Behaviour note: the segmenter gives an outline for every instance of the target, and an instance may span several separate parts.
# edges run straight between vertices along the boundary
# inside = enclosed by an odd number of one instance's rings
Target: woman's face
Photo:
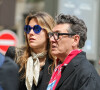
[[[36,54],[37,53],[42,52],[46,50],[47,42],[47,34],[45,30],[43,29],[39,32],[41,33],[36,34],[33,30],[32,28],[31,31],[30,31],[28,35],[27,33],[27,37],[29,45],[33,50]],[[38,23],[36,19],[31,19],[29,23],[30,26],[33,27],[36,25],[38,25]],[[41,26],[41,28],[42,28],[42,27]]]

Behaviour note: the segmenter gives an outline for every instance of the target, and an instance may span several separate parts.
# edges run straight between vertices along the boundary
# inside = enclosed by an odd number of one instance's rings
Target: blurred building
[[[25,24],[25,18],[30,11],[34,12],[37,11],[41,11],[39,10],[45,11],[52,15],[55,18],[56,15],[60,13],[75,15],[84,20],[88,28],[88,33],[87,33],[88,38],[86,42],[85,47],[83,49],[87,52],[87,56],[90,61],[95,67],[96,67],[97,71],[100,66],[98,66],[98,61],[100,58],[100,42],[99,37],[100,29],[99,31],[100,25],[99,26],[100,21],[100,17],[99,19],[100,12],[99,7],[100,9],[100,0],[0,0],[0,30],[7,29],[9,29],[15,32],[17,35],[19,39],[19,41],[18,45],[20,45],[24,44],[24,32],[23,28]]]

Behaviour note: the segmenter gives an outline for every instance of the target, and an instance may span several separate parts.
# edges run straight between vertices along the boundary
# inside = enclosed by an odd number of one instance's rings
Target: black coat
[[[49,58],[47,57],[45,65],[43,68],[43,69],[40,73],[38,84],[36,87],[33,82],[32,90],[46,90],[48,84],[51,77],[51,73],[50,75],[51,71],[49,67],[52,63],[53,61]],[[24,80],[20,81],[20,85],[19,90],[27,90],[26,87],[25,82],[25,78]]]
[[[18,73],[18,67],[16,63],[10,58],[9,57],[5,57],[5,58],[4,62],[0,68],[0,88],[2,88],[4,90],[18,90],[18,85],[19,83],[18,76],[19,78]]]
[[[93,66],[92,66],[86,58],[85,52],[82,52],[79,54],[71,60],[71,62],[66,66],[62,72],[61,78],[55,90],[100,90],[100,78]]]

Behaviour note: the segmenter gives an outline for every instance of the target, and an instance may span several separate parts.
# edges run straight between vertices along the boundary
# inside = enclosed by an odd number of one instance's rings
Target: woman
[[[50,73],[53,60],[52,62],[53,57],[50,52],[50,47],[48,38],[48,34],[46,33],[51,32],[51,31],[55,24],[55,23],[52,17],[48,14],[44,12],[38,12],[34,14],[30,14],[26,17],[25,24],[26,24],[24,28],[25,33],[26,45],[25,47],[20,50],[16,49],[17,54],[19,58],[17,58],[17,64],[19,65],[20,69],[19,68],[20,81],[20,85],[19,90],[46,90],[46,88],[50,79],[51,75]],[[19,55],[17,51],[21,51],[19,53]]]

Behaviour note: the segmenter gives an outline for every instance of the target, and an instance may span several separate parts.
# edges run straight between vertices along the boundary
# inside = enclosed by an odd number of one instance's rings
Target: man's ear
[[[74,35],[73,37],[72,35],[73,41],[72,47],[73,45],[73,47],[77,46],[78,48],[80,37],[79,35]]]

